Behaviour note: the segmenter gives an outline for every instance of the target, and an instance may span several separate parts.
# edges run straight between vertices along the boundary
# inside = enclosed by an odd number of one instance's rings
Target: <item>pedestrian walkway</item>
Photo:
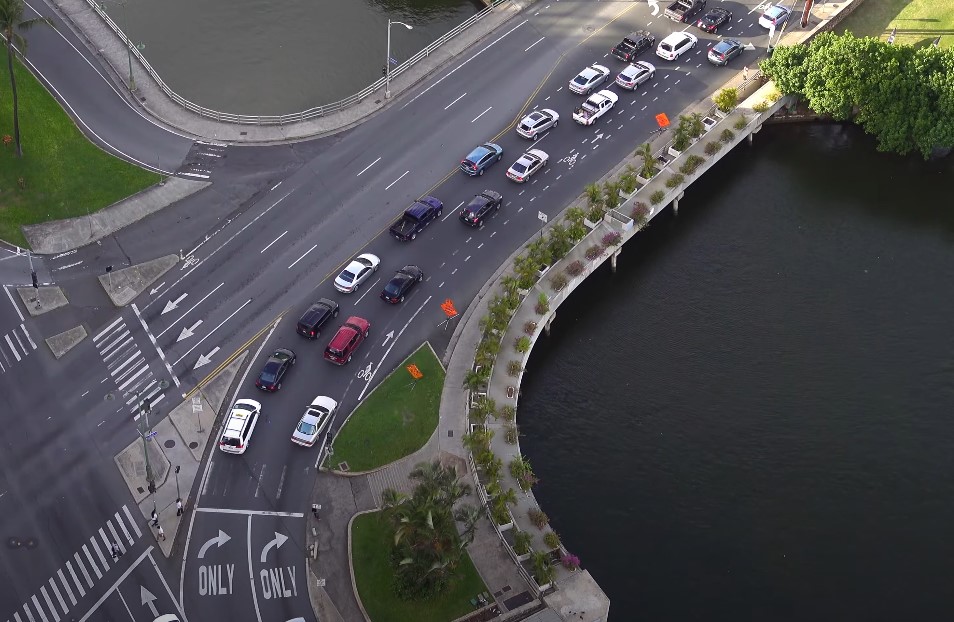
[[[121,558],[144,534],[127,505],[123,505],[121,510],[115,512],[112,518],[106,520],[72,556],[29,598],[24,601],[16,611],[7,618],[7,622],[57,622],[76,619],[69,614],[77,605],[119,562]],[[118,555],[113,554],[114,544],[118,551]]]
[[[422,448],[410,455],[389,464],[382,468],[367,474],[368,482],[376,507],[382,508],[382,500],[381,496],[384,490],[390,488],[404,494],[410,495],[413,491],[414,483],[409,476],[412,470],[420,463],[433,461],[437,456],[438,448],[436,430]]]
[[[13,366],[25,360],[37,347],[25,325],[21,323],[19,326],[0,336],[0,355],[4,361],[0,361],[0,373],[5,373],[13,368]]]
[[[121,315],[92,338],[94,344],[106,366],[122,400],[123,404],[120,408],[128,411],[138,422],[139,416],[139,404],[148,398],[152,407],[161,402],[166,394],[160,385],[159,380],[153,373],[134,335]]]

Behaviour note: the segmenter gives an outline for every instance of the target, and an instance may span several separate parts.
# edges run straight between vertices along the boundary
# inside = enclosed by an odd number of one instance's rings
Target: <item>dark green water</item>
[[[559,310],[552,337],[537,344],[528,366],[518,414],[522,448],[541,480],[535,491],[554,528],[611,597],[611,620],[942,620],[954,615],[954,329],[951,324],[954,293],[954,161],[934,163],[876,153],[872,142],[852,126],[794,125],[765,128],[752,148],[740,147],[687,193],[677,217],[663,218],[624,249],[618,273],[599,272]]]

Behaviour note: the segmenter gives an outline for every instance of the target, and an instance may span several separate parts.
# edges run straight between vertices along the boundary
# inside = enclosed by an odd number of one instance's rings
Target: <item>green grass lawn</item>
[[[940,47],[948,48],[954,45],[954,0],[865,0],[857,9],[837,26],[836,32],[850,31],[857,36],[871,36],[887,39],[893,28],[897,28],[895,43],[913,45],[918,47],[930,45],[937,36],[941,36]]]
[[[15,63],[15,70],[18,92],[21,138],[24,154],[22,159],[16,159],[14,143],[0,143],[0,239],[25,247],[26,241],[20,229],[21,225],[86,215],[97,211],[158,182],[161,177],[109,155],[87,140],[48,91],[21,64]],[[12,100],[5,51],[0,52],[0,137],[13,136]]]
[[[414,601],[403,601],[396,596],[392,587],[392,570],[389,560],[389,553],[391,545],[388,527],[380,517],[380,513],[376,512],[357,516],[352,524],[352,563],[354,570],[355,580],[362,603],[373,622],[448,622],[473,611],[469,600],[487,590],[468,555],[464,555],[453,584],[442,593],[440,600]]]
[[[412,453],[422,447],[436,429],[445,372],[429,346],[425,343],[384,380],[355,410],[343,428],[336,436],[333,443],[334,451],[328,462],[332,467],[346,461],[350,471],[365,471],[380,467]],[[409,384],[412,380],[405,367],[414,363],[424,375],[411,390]]]

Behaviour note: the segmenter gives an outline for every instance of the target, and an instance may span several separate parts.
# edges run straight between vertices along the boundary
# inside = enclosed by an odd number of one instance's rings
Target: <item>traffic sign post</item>
[[[451,320],[456,319],[459,315],[453,302],[451,299],[447,299],[440,305],[445,314],[446,318],[439,325],[444,327],[445,331]]]
[[[411,391],[416,387],[417,381],[424,377],[423,373],[420,370],[416,364],[411,364],[405,367],[413,380],[406,386],[409,386]]]
[[[542,240],[543,237],[543,229],[548,221],[548,217],[547,214],[541,211],[538,211],[538,218],[543,224],[540,231],[540,236]]]

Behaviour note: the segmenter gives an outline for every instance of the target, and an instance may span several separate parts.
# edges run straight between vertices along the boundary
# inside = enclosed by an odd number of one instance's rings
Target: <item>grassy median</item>
[[[15,63],[23,157],[18,159],[14,153],[12,100],[6,60],[0,63],[0,140],[0,239],[22,246],[27,244],[19,226],[72,217],[86,216],[157,183],[161,177],[109,155],[87,140],[49,92],[19,63]]]
[[[949,49],[954,43],[954,0],[865,0],[856,9],[837,26],[836,32],[850,31],[857,36],[870,36],[887,39],[893,29],[897,28],[895,43],[921,47],[930,45],[937,36],[941,36],[940,47]]]
[[[464,615],[473,610],[470,600],[487,590],[468,555],[463,556],[455,579],[450,587],[442,593],[439,599],[420,601],[404,601],[397,597],[393,588],[393,573],[389,558],[391,543],[388,527],[378,512],[356,516],[352,525],[352,562],[355,580],[362,604],[373,622],[448,622]]]
[[[334,455],[327,461],[332,467],[346,461],[350,471],[365,471],[377,468],[408,455],[421,448],[436,429],[445,372],[429,345],[425,343],[384,380],[354,411],[343,428],[334,439]],[[424,376],[411,387],[412,379],[406,367],[412,364],[416,365]]]

